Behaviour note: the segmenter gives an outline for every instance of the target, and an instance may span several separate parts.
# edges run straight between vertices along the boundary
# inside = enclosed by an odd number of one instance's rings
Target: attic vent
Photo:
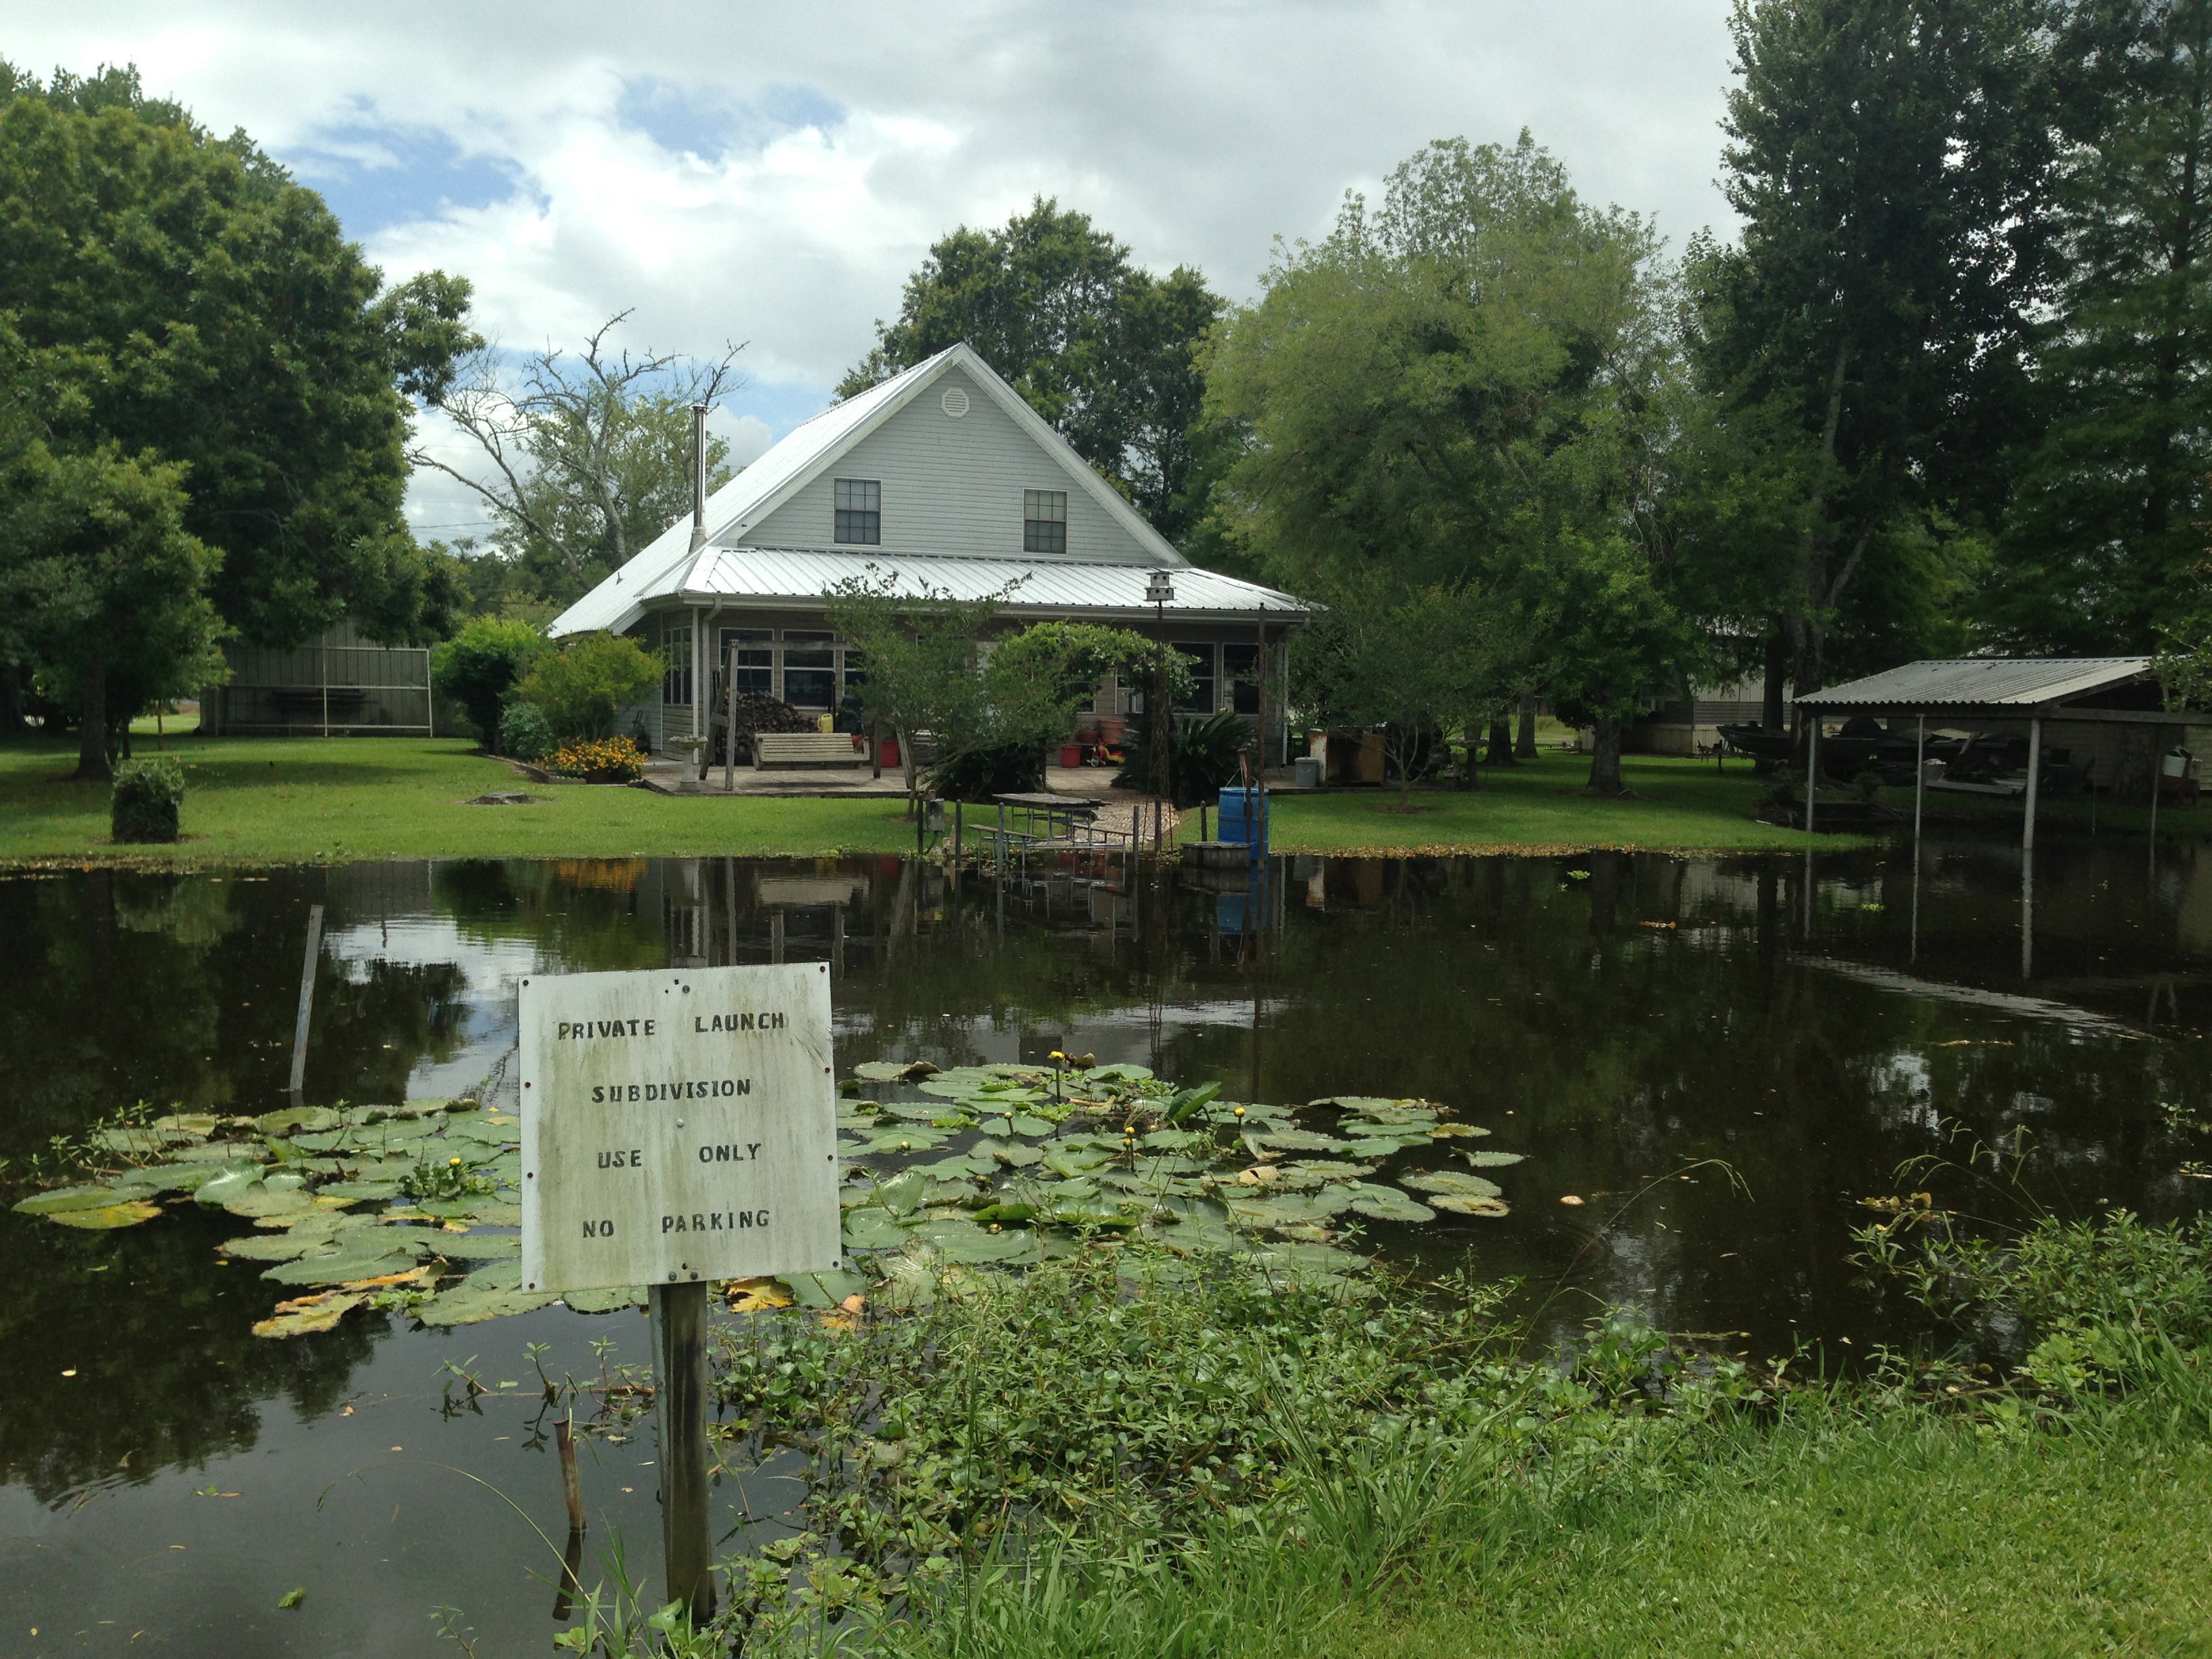
[[[941,407],[947,416],[957,419],[964,416],[970,406],[969,396],[963,389],[956,386],[947,388],[943,393],[940,400]]]

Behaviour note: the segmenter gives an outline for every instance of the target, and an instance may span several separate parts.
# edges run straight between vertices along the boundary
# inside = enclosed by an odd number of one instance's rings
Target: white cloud
[[[1727,215],[1714,185],[1728,59],[1727,0],[1598,0],[1538,8],[1502,0],[1376,0],[1373,4],[945,0],[928,7],[824,3],[803,7],[393,4],[344,9],[202,0],[189,9],[130,0],[92,9],[20,8],[6,50],[27,67],[136,61],[150,91],[181,97],[212,127],[241,126],[318,185],[394,276],[433,264],[473,278],[484,329],[515,348],[562,341],[629,307],[629,343],[708,355],[742,339],[752,383],[730,410],[781,433],[821,406],[933,239],[957,222],[994,223],[1041,193],[1089,212],[1153,266],[1192,263],[1231,297],[1249,297],[1274,238],[1321,234],[1346,188],[1373,189],[1395,162],[1435,137],[1510,141],[1524,125],[1566,162],[1588,196],[1656,212],[1674,240]],[[414,503],[424,524],[460,519],[466,502],[429,489]]]

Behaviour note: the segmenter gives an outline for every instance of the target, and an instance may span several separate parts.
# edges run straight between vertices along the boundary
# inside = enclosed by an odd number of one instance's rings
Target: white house
[[[706,501],[699,542],[690,521],[676,524],[556,619],[553,635],[603,629],[630,635],[665,653],[670,665],[659,700],[624,713],[617,729],[642,729],[653,747],[706,729],[725,666],[734,660],[739,690],[766,692],[805,710],[831,712],[842,702],[847,662],[824,618],[824,592],[846,577],[896,575],[902,586],[980,599],[1020,582],[1002,608],[1009,626],[1048,618],[1095,621],[1165,635],[1190,655],[1198,690],[1178,713],[1258,712],[1260,664],[1269,663],[1270,756],[1282,755],[1282,641],[1307,608],[1291,596],[1192,566],[964,343],[803,423]],[[1100,690],[1100,714],[1126,714],[1129,694],[1109,682]],[[1174,591],[1163,606],[1146,598],[1157,572]]]

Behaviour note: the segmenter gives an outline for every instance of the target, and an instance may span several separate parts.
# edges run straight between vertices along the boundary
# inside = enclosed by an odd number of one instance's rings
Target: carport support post
[[[311,907],[295,1024],[295,1030],[289,1083],[289,1092],[294,1107],[301,1105],[306,1057],[311,1020],[316,969],[319,958],[325,906],[318,902]]]
[[[1917,917],[1920,879],[1922,823],[1924,797],[1925,734],[1925,716],[1924,713],[1918,717],[1916,751],[1916,766],[1911,918],[1909,960],[1917,961]]]
[[[2022,844],[2023,855],[2030,854],[2033,850],[2039,794],[2041,737],[2043,722],[2039,717],[2031,720],[2028,765],[2028,777],[2026,793]]]
[[[2161,776],[2162,757],[2160,749],[2160,728],[2154,725],[2151,726],[2151,752],[2150,762],[2151,786],[2148,847],[2148,854],[2151,871],[2154,875],[2156,823],[2162,780]]]
[[[695,1630],[712,1618],[714,1607],[706,1432],[708,1372],[705,1343],[708,1285],[702,1282],[655,1285],[650,1287],[650,1311],[655,1349],[656,1401],[659,1409],[661,1490],[668,1599],[685,1602]]]
[[[1819,769],[1819,744],[1820,734],[1820,718],[1817,711],[1810,719],[1808,738],[1808,769],[1805,785],[1805,827],[1809,835],[1814,828],[1814,796]]]

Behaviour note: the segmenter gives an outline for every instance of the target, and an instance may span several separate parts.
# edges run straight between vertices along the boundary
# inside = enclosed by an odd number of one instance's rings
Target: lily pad
[[[332,1255],[307,1257],[282,1264],[264,1273],[262,1278],[278,1284],[302,1285],[330,1285],[348,1284],[408,1271],[416,1264],[414,1254],[390,1253],[372,1257],[343,1252]]]
[[[635,1305],[642,1306],[648,1301],[648,1287],[639,1285],[562,1293],[561,1300],[573,1311],[587,1314],[598,1314],[621,1311]]]
[[[118,1202],[117,1188],[112,1185],[102,1183],[73,1186],[44,1191],[21,1200],[11,1207],[17,1212],[35,1215],[48,1215],[72,1210],[104,1207]]]
[[[430,1235],[428,1246],[434,1253],[451,1261],[482,1261],[520,1257],[520,1239],[517,1234],[440,1233]]]
[[[1279,1152],[1335,1152],[1344,1150],[1346,1143],[1332,1136],[1313,1131],[1291,1129],[1288,1130],[1271,1130],[1264,1133],[1247,1134],[1246,1140],[1266,1150]]]
[[[854,1075],[872,1081],[884,1082],[902,1080],[908,1068],[908,1063],[883,1060],[861,1062],[853,1068]]]
[[[477,1286],[466,1284],[439,1293],[413,1309],[416,1317],[428,1326],[451,1326],[471,1323],[537,1310],[562,1298],[553,1293]]]
[[[843,1235],[848,1247],[857,1249],[878,1249],[898,1247],[907,1241],[906,1231],[889,1212],[877,1206],[849,1212],[843,1217]]]
[[[234,1259],[276,1262],[295,1260],[326,1247],[327,1236],[302,1235],[289,1232],[247,1235],[226,1241],[220,1248],[225,1256]]]
[[[317,1189],[319,1195],[366,1201],[381,1201],[397,1197],[401,1190],[397,1182],[387,1182],[350,1180],[327,1182]]]
[[[990,1140],[982,1140],[976,1143],[974,1151],[1012,1168],[1024,1168],[1041,1163],[1045,1155],[1042,1149],[1030,1146],[1004,1143]]]
[[[84,1230],[104,1231],[132,1226],[157,1217],[161,1212],[158,1206],[139,1199],[131,1199],[99,1207],[67,1209],[47,1212],[46,1218],[64,1225]]]
[[[1037,1249],[1034,1236],[1026,1230],[1008,1230],[996,1233],[964,1218],[957,1221],[929,1221],[920,1224],[913,1231],[935,1246],[941,1259],[951,1263],[972,1264],[1009,1261],[1018,1257],[1035,1257]]]
[[[859,1274],[830,1270],[817,1273],[794,1273],[783,1275],[797,1305],[806,1308],[830,1308],[841,1305],[848,1297],[866,1292],[872,1281]]]
[[[250,1188],[223,1201],[222,1206],[230,1213],[250,1218],[280,1216],[307,1212],[315,1207],[314,1199],[301,1187],[280,1188],[265,1185]]]
[[[204,1139],[212,1135],[223,1122],[223,1119],[214,1114],[168,1114],[155,1119],[152,1127],[159,1129],[175,1130],[196,1139]]]
[[[1435,1219],[1435,1212],[1395,1187],[1360,1182],[1349,1182],[1336,1189],[1347,1196],[1352,1208],[1357,1212],[1376,1219],[1396,1222],[1425,1222]]]
[[[1510,1206],[1503,1199],[1465,1194],[1431,1194],[1428,1200],[1437,1208],[1462,1214],[1496,1218],[1510,1214]]]
[[[273,1316],[253,1325],[253,1335],[267,1338],[286,1338],[333,1329],[343,1316],[368,1300],[366,1291],[335,1291],[279,1304]]]
[[[258,1163],[268,1160],[271,1155],[266,1148],[257,1144],[237,1141],[213,1141],[174,1148],[165,1154],[166,1161],[174,1164],[213,1163]]]
[[[1481,1176],[1455,1170],[1444,1170],[1412,1173],[1401,1177],[1405,1187],[1425,1193],[1496,1199],[1503,1190],[1495,1183]]]
[[[1287,1194],[1272,1197],[1249,1199],[1224,1192],[1222,1197],[1232,1218],[1249,1225],[1279,1226],[1295,1224],[1316,1224],[1329,1219],[1352,1203],[1351,1183],[1341,1183],[1313,1194]]]
[[[265,1136],[281,1136],[301,1133],[320,1133],[338,1128],[343,1121],[339,1113],[329,1108],[301,1106],[280,1109],[257,1116],[253,1121],[254,1129]]]

